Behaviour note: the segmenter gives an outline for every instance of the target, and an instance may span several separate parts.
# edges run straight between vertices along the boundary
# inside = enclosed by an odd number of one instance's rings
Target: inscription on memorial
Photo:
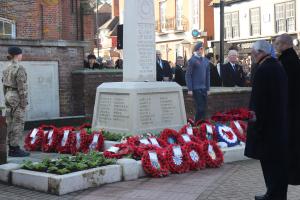
[[[176,109],[180,107],[180,103],[178,100],[178,93],[167,93],[162,95],[160,92],[156,94],[142,94],[138,95],[138,113],[139,123],[142,128],[165,127],[169,125],[172,126],[181,123],[181,118],[180,120],[181,113],[180,109]]]
[[[101,128],[104,128],[112,126],[116,127],[117,126],[123,127],[127,125],[128,125],[129,119],[129,109],[128,107],[129,95],[125,94],[120,95],[106,94],[100,94],[100,99],[98,107],[99,109],[97,120],[98,120],[97,124],[101,126]]]

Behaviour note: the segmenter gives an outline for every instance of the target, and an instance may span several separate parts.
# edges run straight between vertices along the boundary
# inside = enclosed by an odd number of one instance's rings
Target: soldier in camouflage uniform
[[[22,50],[17,47],[10,47],[8,50],[8,58],[11,62],[8,66],[3,72],[3,78],[2,80],[5,99],[6,111],[6,117],[8,138],[9,150],[9,156],[16,157],[22,157],[29,156],[29,153],[24,151],[20,149],[19,142],[24,130],[24,124],[25,110],[28,103],[27,92],[27,74],[24,67],[18,63],[22,58]]]

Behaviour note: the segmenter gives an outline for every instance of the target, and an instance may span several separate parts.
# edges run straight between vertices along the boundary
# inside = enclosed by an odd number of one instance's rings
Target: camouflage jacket
[[[3,79],[2,77],[4,96],[9,91],[17,91],[20,99],[20,106],[22,107],[26,107],[28,103],[28,93],[27,78],[27,74],[25,68],[17,62],[14,61],[10,63],[7,68],[3,70]]]

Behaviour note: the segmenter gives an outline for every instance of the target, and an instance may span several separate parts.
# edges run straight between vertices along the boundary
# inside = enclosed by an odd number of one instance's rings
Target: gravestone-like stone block
[[[44,119],[55,118],[60,116],[59,101],[59,91],[58,68],[58,62],[50,61],[22,61],[21,63],[25,68],[27,72],[28,78],[28,93],[29,103],[26,114],[26,121]],[[0,98],[1,106],[4,106],[4,101],[3,86],[1,81],[0,84]],[[0,62],[0,78],[2,78],[2,72],[5,67],[10,63],[1,61]]]
[[[93,129],[97,129],[102,128],[114,132],[138,134],[149,132],[156,133],[166,128],[173,128],[178,130],[180,128],[186,123],[186,115],[183,98],[182,89],[177,83],[171,82],[141,82],[137,83],[133,82],[124,82],[122,83],[105,83],[99,86],[97,89],[93,120]]]

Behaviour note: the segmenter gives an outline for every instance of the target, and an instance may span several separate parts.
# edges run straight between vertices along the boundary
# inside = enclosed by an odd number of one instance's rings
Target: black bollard
[[[6,121],[4,116],[2,116],[2,111],[0,111],[0,165],[2,164],[6,164],[7,162],[7,143],[6,145],[7,138],[6,140],[7,136],[7,130]]]

